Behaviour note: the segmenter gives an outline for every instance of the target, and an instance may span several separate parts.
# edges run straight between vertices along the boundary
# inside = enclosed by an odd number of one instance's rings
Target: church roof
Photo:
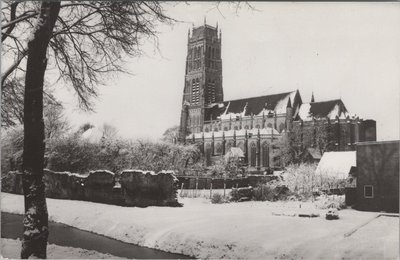
[[[344,104],[341,99],[335,99],[337,100],[332,100],[319,102],[305,103],[301,105],[298,115],[298,119],[305,120],[312,120],[312,118],[326,118],[335,119],[337,115],[339,118],[342,114],[346,116],[348,112]]]
[[[293,91],[291,92],[281,93],[277,94],[255,97],[225,101],[222,103],[217,104],[205,110],[205,121],[214,120],[219,118],[224,119],[234,118],[238,116],[262,115],[263,113],[266,115],[275,111],[278,114],[282,113],[286,113],[286,107],[296,103],[301,103],[301,97],[299,102],[297,97],[298,91]]]

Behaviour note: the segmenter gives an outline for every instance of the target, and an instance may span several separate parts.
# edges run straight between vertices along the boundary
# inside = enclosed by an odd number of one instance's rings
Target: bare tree
[[[155,27],[159,22],[172,22],[173,20],[166,16],[160,2],[100,1],[40,2],[27,2],[9,1],[2,10],[2,58],[8,66],[2,73],[2,92],[8,97],[20,98],[23,92],[24,98],[24,113],[15,114],[18,120],[23,120],[24,126],[23,181],[25,200],[24,235],[21,258],[35,257],[45,258],[48,232],[48,219],[43,182],[44,146],[43,97],[44,93],[43,84],[47,67],[58,69],[60,79],[72,86],[76,93],[81,107],[88,110],[92,108],[90,98],[98,95],[96,86],[104,82],[105,76],[111,73],[124,71],[121,63],[123,55],[136,56],[141,54],[140,46],[143,41],[154,39],[156,34]],[[18,88],[24,85],[24,91]]]

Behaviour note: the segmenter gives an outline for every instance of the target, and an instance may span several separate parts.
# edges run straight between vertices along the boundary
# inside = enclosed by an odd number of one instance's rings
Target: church
[[[208,165],[228,152],[234,147],[240,148],[249,171],[264,171],[281,166],[278,143],[292,133],[298,141],[296,145],[303,147],[312,157],[317,157],[324,151],[354,151],[356,142],[371,141],[376,141],[376,122],[372,120],[365,120],[350,113],[341,99],[316,102],[313,95],[309,103],[304,103],[299,90],[241,99],[229,100],[224,100],[221,51],[221,44],[222,34],[219,28],[205,24],[189,30],[188,35],[186,66],[179,134],[179,141],[183,143],[195,143],[199,145]],[[324,139],[322,150],[321,135]]]

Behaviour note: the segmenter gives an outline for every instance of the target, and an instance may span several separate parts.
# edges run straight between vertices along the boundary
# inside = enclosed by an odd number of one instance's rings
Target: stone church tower
[[[213,27],[205,23],[201,26],[188,31],[188,48],[186,62],[185,81],[183,95],[181,117],[179,136],[180,141],[184,142],[185,138],[188,134],[202,132],[203,130],[205,110],[212,104],[223,102],[222,76],[221,43],[221,31],[218,35],[218,25]]]

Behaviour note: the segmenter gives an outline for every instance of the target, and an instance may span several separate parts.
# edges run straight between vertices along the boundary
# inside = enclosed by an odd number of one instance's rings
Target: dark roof
[[[331,100],[327,101],[317,102],[310,103],[310,114],[316,118],[320,118],[327,117],[329,114],[338,103],[340,107],[339,110],[339,114],[343,112],[347,112],[347,110],[344,104],[341,99],[337,99],[335,100]]]
[[[247,106],[245,116],[248,116],[252,114],[259,114],[264,108],[270,110],[274,110],[279,101],[290,95],[294,91],[290,92],[270,95],[232,100],[223,102],[224,106],[220,108],[217,104],[212,107],[205,110],[205,120],[207,121],[213,119],[217,119],[217,117],[224,113],[224,112],[229,104],[227,113],[242,113],[246,104]]]

